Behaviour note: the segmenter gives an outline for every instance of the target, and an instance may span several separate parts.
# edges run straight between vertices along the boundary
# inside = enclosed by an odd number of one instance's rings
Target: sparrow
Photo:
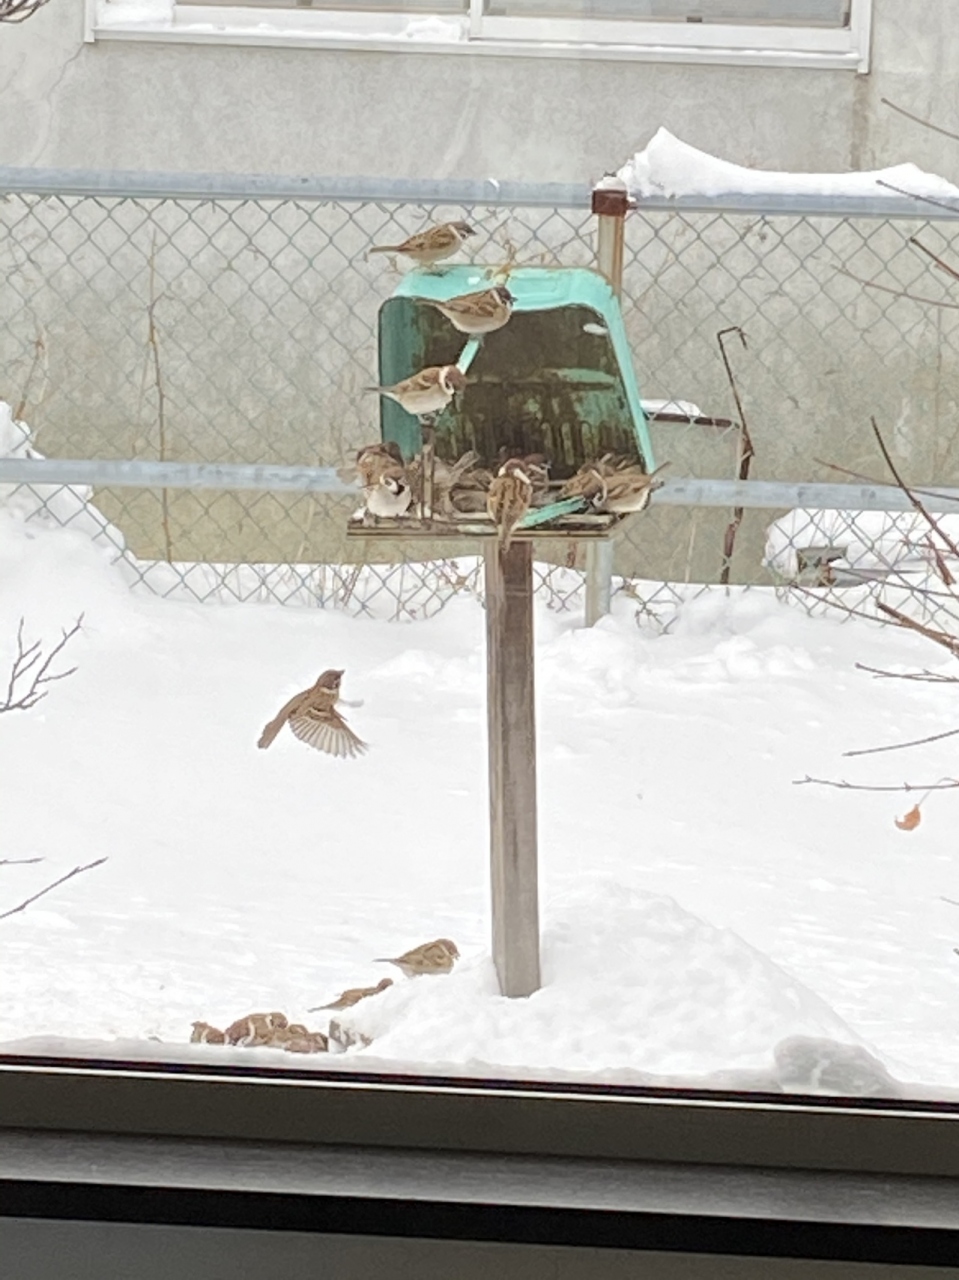
[[[451,464],[434,457],[432,464],[432,505],[424,514],[431,516],[435,513],[449,517],[453,512],[452,491],[465,482],[478,460],[478,454],[470,449],[455,462]],[[415,504],[421,503],[425,497],[424,482],[430,461],[421,454],[409,464],[407,471]]]
[[[507,446],[502,446],[498,454],[498,461],[500,468],[508,461],[518,461],[531,481],[533,491],[532,498],[532,505],[541,505],[552,497],[549,491],[549,472],[551,464],[544,453],[533,453],[522,455],[512,453]]]
[[[476,233],[474,228],[464,220],[435,225],[422,232],[415,234],[399,244],[375,246],[370,249],[368,253],[400,253],[410,258],[422,266],[431,266],[453,255],[465,240]]]
[[[258,748],[267,749],[287,722],[296,737],[317,749],[337,757],[352,757],[367,751],[367,745],[349,727],[335,707],[340,698],[340,687],[343,671],[330,669],[322,673],[312,687],[294,696],[264,728],[258,741]]]
[[[248,1047],[269,1044],[276,1032],[288,1028],[288,1019],[280,1011],[270,1013],[255,1013],[239,1019],[229,1026],[224,1033],[226,1043]]]
[[[204,1043],[223,1044],[227,1041],[224,1032],[203,1021],[193,1021],[190,1041],[194,1043]]]
[[[616,460],[608,453],[596,463],[587,462],[563,487],[562,497],[581,496],[587,499],[599,510],[616,514],[623,514],[642,511],[648,504],[653,491],[661,486],[663,482],[654,478],[669,464],[664,464],[651,473],[646,473],[642,466],[627,459]]]
[[[348,989],[343,992],[334,1002],[309,1009],[308,1012],[314,1012],[329,1009],[338,1010],[352,1007],[360,1001],[376,994],[393,985],[393,980],[389,978],[383,978],[379,983],[371,987]]]
[[[394,958],[377,958],[376,963],[390,963],[399,967],[406,977],[412,977],[428,974],[448,973],[452,970],[454,962],[460,957],[455,943],[448,939],[441,938],[414,948]]]
[[[366,511],[376,518],[394,518],[404,515],[409,508],[412,500],[412,495],[401,452],[395,442],[389,441],[364,447],[357,452],[356,471],[363,487]]]
[[[365,1048],[372,1044],[372,1038],[334,1019],[329,1023],[329,1039],[338,1045],[343,1051],[353,1048]]]
[[[498,285],[491,288],[459,296],[442,302],[424,298],[413,299],[434,306],[462,333],[479,336],[490,333],[504,326],[510,318],[515,299],[506,286]]]
[[[287,1027],[277,1029],[269,1043],[271,1047],[280,1048],[288,1052],[299,1053],[315,1053],[328,1051],[328,1037],[319,1031],[310,1031],[302,1024],[291,1024]]]
[[[487,511],[496,526],[501,549],[504,553],[511,545],[513,534],[529,510],[533,496],[533,481],[520,459],[508,459],[499,469],[490,486],[487,497]]]
[[[375,391],[394,400],[407,412],[419,417],[436,415],[448,405],[456,393],[466,387],[467,379],[456,365],[426,367],[410,377],[390,386],[367,387],[367,391]]]

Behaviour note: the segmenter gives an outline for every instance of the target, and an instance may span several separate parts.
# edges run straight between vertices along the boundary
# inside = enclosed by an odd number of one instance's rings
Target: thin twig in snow
[[[937,741],[954,736],[959,735],[959,728],[951,730],[910,741],[871,748],[843,752],[843,757],[852,757],[869,755],[905,749]]]
[[[959,788],[959,780],[951,779],[944,779],[935,784],[925,785],[905,783],[897,785],[877,785],[857,784],[842,780],[831,780],[815,778],[808,776],[793,781],[793,785],[815,784],[838,789],[849,790],[879,792],[915,792],[922,791],[928,793],[935,791]]]
[[[29,897],[16,906],[0,914],[0,920],[7,918],[26,909],[32,903],[75,876],[101,865],[108,860],[106,856],[84,865],[76,867],[38,892]]]
[[[0,859],[0,866],[36,864],[44,860],[42,857],[32,857],[34,858],[12,859]]]
[[[61,639],[43,659],[41,642],[37,641],[28,646],[24,646],[23,638],[24,618],[20,619],[17,634],[17,653],[12,664],[6,694],[0,705],[0,713],[16,710],[28,710],[37,704],[49,691],[40,686],[68,677],[78,669],[73,667],[61,672],[50,672],[51,664],[69,642],[81,629],[84,614],[81,614],[71,628],[63,631]],[[24,693],[19,693],[16,686],[32,672],[29,685]]]
[[[959,683],[959,676],[953,676],[931,672],[926,669],[918,673],[912,672],[895,672],[872,667],[862,663],[856,663],[855,668],[874,675],[880,678],[897,679],[921,682],[938,683]]]

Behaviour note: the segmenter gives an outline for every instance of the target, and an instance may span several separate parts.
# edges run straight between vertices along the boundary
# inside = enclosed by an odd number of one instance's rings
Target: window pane
[[[522,17],[540,16],[606,18],[625,20],[687,23],[726,23],[740,25],[791,25],[842,28],[849,22],[850,0],[488,0],[487,12]]]

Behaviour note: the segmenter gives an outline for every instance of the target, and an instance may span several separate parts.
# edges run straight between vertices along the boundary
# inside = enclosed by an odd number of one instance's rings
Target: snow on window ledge
[[[761,37],[738,28],[709,28],[706,36],[673,26],[666,34],[658,24],[625,24],[583,23],[513,19],[483,20],[480,27],[465,12],[461,15],[262,8],[238,5],[178,5],[175,0],[87,0],[87,39],[327,48],[413,49],[417,51],[642,61],[646,62],[803,67],[860,71],[868,70],[868,29],[861,24],[845,31],[770,30]],[[645,40],[632,44],[633,33],[641,30]],[[752,44],[759,37],[768,48]]]

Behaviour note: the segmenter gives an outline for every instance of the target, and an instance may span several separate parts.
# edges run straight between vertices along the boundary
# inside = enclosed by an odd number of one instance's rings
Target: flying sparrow
[[[379,993],[394,984],[391,978],[383,978],[379,983],[371,987],[347,989],[333,1002],[307,1010],[311,1012],[329,1009],[338,1010],[351,1007],[364,999]]]
[[[646,473],[642,466],[627,459],[616,460],[608,454],[597,462],[584,464],[577,473],[563,487],[562,496],[581,496],[589,500],[597,510],[619,514],[639,512],[645,509],[652,494],[664,482],[655,478],[669,463],[664,464],[651,473]]]
[[[274,719],[265,726],[258,741],[258,747],[264,749],[270,746],[286,722],[295,736],[315,748],[337,757],[352,757],[367,751],[367,746],[349,727],[335,707],[340,698],[340,684],[344,672],[332,669],[323,672],[312,687],[296,695],[287,702]]]
[[[442,302],[424,298],[415,300],[434,306],[461,332],[470,335],[485,335],[503,327],[510,318],[515,299],[506,286],[498,285],[491,288],[458,296]]]
[[[395,442],[385,442],[365,447],[357,452],[356,471],[363,487],[366,511],[376,518],[394,518],[404,515],[409,508],[412,500],[412,495],[401,452]]]
[[[487,511],[496,526],[502,551],[508,550],[515,531],[529,510],[533,495],[533,482],[520,459],[508,459],[499,469],[490,486],[487,497]]]
[[[249,1047],[268,1044],[276,1033],[288,1027],[288,1019],[279,1011],[269,1013],[255,1013],[239,1019],[229,1026],[224,1033],[227,1044]]]
[[[410,377],[390,386],[368,387],[368,391],[375,391],[396,401],[407,412],[416,416],[431,416],[437,414],[447,406],[457,392],[464,389],[468,380],[456,365],[428,366]]]
[[[378,958],[376,962],[394,964],[408,977],[430,974],[448,973],[452,970],[454,962],[460,957],[455,943],[448,939],[442,938],[414,948],[395,958]]]
[[[192,1024],[191,1043],[203,1043],[224,1044],[226,1040],[224,1032],[203,1021],[194,1021]]]
[[[453,255],[465,240],[476,233],[474,228],[466,221],[455,221],[449,223],[437,224],[420,233],[415,234],[399,244],[375,246],[370,249],[368,253],[400,253],[412,259],[420,266],[431,266]]]

